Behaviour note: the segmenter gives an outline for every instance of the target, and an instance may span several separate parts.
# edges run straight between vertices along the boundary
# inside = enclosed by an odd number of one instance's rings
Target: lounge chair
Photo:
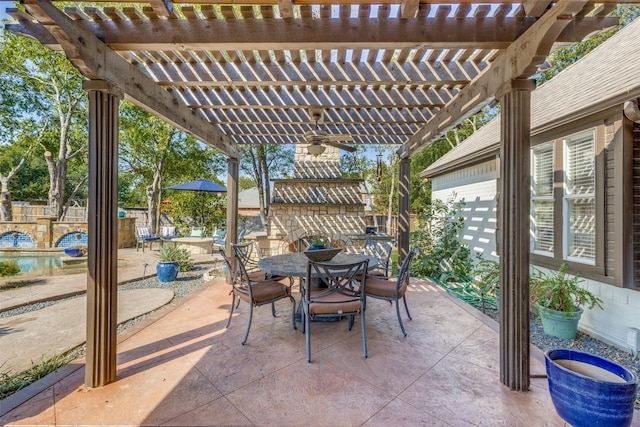
[[[150,227],[136,227],[136,237],[137,235],[136,252],[141,246],[144,252],[145,245],[148,245],[151,251],[153,242],[162,240],[161,238],[156,236],[152,234]]]

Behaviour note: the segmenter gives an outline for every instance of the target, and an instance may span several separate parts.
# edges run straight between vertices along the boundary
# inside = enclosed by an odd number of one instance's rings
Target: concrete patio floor
[[[248,306],[242,302],[229,328],[224,328],[230,303],[229,286],[221,280],[211,281],[193,293],[166,306],[118,336],[118,360],[117,381],[104,387],[89,389],[84,386],[83,360],[78,360],[10,397],[24,402],[0,418],[1,425],[152,425],[377,426],[440,425],[463,426],[560,426],[565,424],[556,414],[549,397],[546,378],[532,378],[530,392],[511,392],[499,382],[498,335],[495,322],[454,299],[426,280],[413,279],[408,297],[414,320],[406,322],[408,337],[402,337],[393,306],[383,301],[369,300],[366,319],[369,359],[363,359],[359,326],[348,332],[346,322],[312,323],[312,363],[306,363],[304,335],[291,329],[290,301],[276,302],[278,317],[272,318],[269,307],[255,309],[251,332],[246,346],[240,344],[248,313]],[[534,350],[531,371],[533,375],[545,374],[540,352]]]

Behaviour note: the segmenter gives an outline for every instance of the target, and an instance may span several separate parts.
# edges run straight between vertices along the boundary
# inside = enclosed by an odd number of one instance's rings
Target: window
[[[532,194],[531,209],[532,252],[537,253],[552,255],[554,251],[554,199],[553,195],[554,187],[554,153],[553,144],[549,143],[537,147],[532,150],[532,163],[531,167],[532,173],[531,196]]]
[[[596,265],[596,151],[595,130],[590,130],[535,146],[531,151],[531,254],[554,258],[558,262],[569,261],[592,265]]]
[[[594,133],[590,131],[564,139],[565,160],[564,169],[564,234],[563,238],[564,258],[570,260],[595,264],[595,158]]]

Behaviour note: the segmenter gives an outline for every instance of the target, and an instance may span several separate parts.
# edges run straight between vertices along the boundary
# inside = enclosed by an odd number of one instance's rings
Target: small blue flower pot
[[[312,251],[317,250],[321,250],[326,249],[326,246],[318,246],[312,245],[308,247],[307,250]]]
[[[157,262],[156,269],[158,280],[162,283],[170,282],[176,280],[179,270],[180,266],[179,262]]]
[[[604,426],[609,427],[627,427],[631,425],[633,416],[636,395],[637,377],[623,366],[599,356],[584,352],[566,349],[558,349],[545,352],[545,360],[550,394],[555,408],[559,416],[570,425],[586,427]]]
[[[81,249],[79,248],[64,248],[64,252],[67,256],[74,257],[81,257],[83,254]]]

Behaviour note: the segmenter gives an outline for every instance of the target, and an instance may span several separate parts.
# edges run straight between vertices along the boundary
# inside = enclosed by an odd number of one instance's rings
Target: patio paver
[[[84,369],[76,369],[1,418],[0,423],[10,425],[45,424],[210,425],[319,426],[352,425],[375,426],[401,425],[472,426],[563,426],[563,422],[556,414],[550,401],[545,378],[533,378],[529,393],[511,392],[499,382],[498,335],[491,320],[456,301],[426,280],[412,279],[412,287],[407,296],[414,319],[405,323],[409,334],[405,339],[399,329],[394,307],[384,301],[368,300],[367,313],[368,360],[362,357],[359,328],[348,331],[345,323],[312,323],[312,363],[305,362],[304,334],[291,328],[288,301],[277,302],[278,317],[273,318],[268,307],[255,309],[251,332],[246,346],[240,344],[248,313],[246,303],[240,305],[229,329],[224,329],[230,301],[229,285],[220,280],[215,280],[119,335],[117,381],[102,388],[88,389],[83,385]],[[532,362],[532,374],[544,374],[544,365],[534,358]],[[633,426],[640,425],[637,415]]]

